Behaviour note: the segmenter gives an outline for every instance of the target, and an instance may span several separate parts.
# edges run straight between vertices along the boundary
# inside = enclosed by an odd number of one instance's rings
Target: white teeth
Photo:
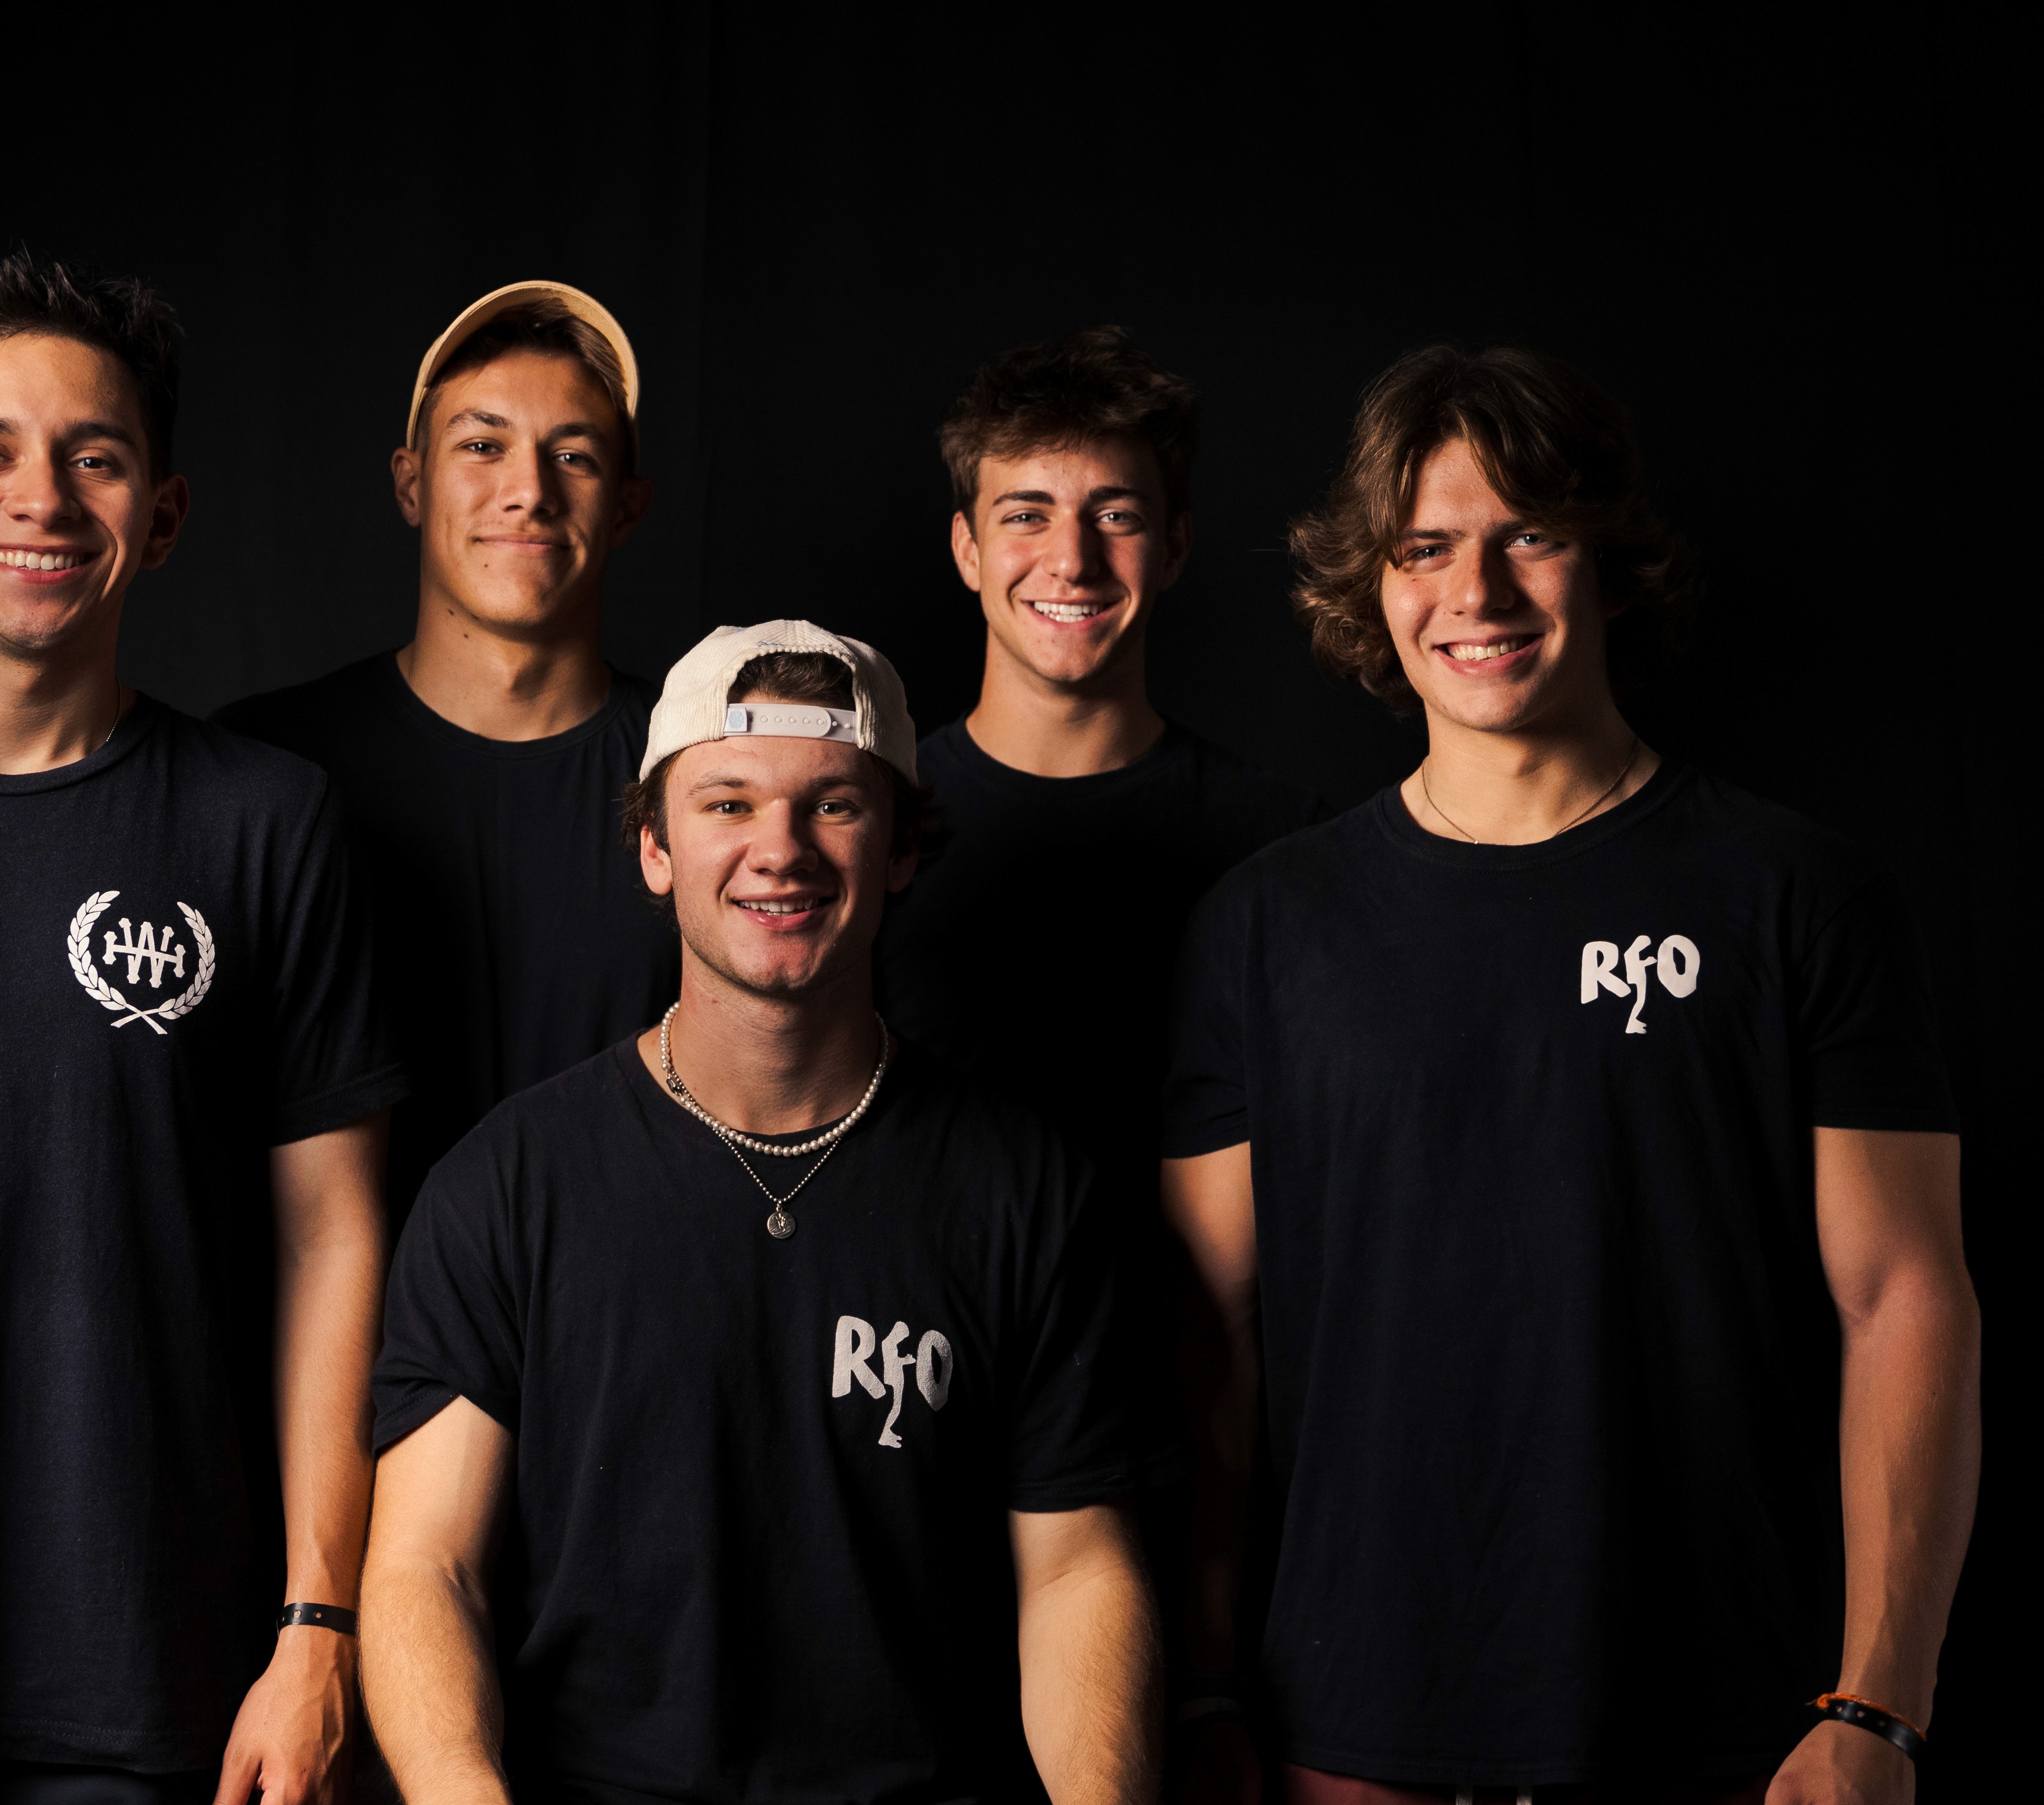
[[[83,555],[76,552],[43,553],[10,549],[0,552],[0,564],[10,568],[44,571],[67,570],[75,568],[84,561]]]
[[[1458,643],[1448,647],[1450,656],[1458,662],[1481,661],[1498,658],[1520,649],[1531,642],[1530,636],[1496,641],[1482,645]]]
[[[1104,610],[1105,604],[1062,603],[1039,601],[1029,602],[1029,606],[1047,618],[1062,623],[1067,623],[1091,618]]]
[[[816,906],[815,899],[799,899],[787,900],[740,901],[737,906],[752,911],[775,915],[787,915],[807,912]]]

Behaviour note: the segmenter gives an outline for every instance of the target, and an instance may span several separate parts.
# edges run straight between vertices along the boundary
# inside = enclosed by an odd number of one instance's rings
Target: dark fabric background
[[[175,560],[133,593],[123,657],[129,679],[188,710],[305,678],[406,637],[414,606],[415,546],[391,503],[386,468],[419,356],[462,304],[506,280],[546,275],[592,289],[632,331],[645,371],[644,445],[655,510],[614,567],[605,634],[614,660],[653,676],[709,625],[800,614],[875,640],[897,660],[926,727],[966,706],[977,683],[978,612],[951,573],[935,422],[978,358],[1010,344],[1112,319],[1200,384],[1207,403],[1192,568],[1152,637],[1156,698],[1194,728],[1348,804],[1399,775],[1422,750],[1416,730],[1313,672],[1285,606],[1281,529],[1332,473],[1359,387],[1398,351],[1434,340],[1533,343],[1576,360],[1631,405],[1665,506],[1704,546],[1712,614],[1691,665],[1635,712],[1649,739],[1858,837],[1902,876],[1923,929],[1968,1126],[1969,1245],[1988,1319],[1990,1456],[1980,1526],[1949,1645],[1924,1799],[1963,1797],[1997,1752],[1996,1688],[2027,1580],[1996,1434],[2034,1179],[2025,1180],[2036,987],[2014,716],[2027,710],[2018,558],[2030,495],[2009,425],[2029,405],[2013,295],[2014,159],[2016,52],[1966,8],[1873,8],[1800,25],[1787,13],[1507,4],[1443,7],[1304,9],[963,15],[728,6],[473,14],[445,29],[357,12],[270,16],[259,36],[161,11],[124,44],[110,20],[12,63],[0,237],[156,279],[190,329],[180,454],[195,504]]]

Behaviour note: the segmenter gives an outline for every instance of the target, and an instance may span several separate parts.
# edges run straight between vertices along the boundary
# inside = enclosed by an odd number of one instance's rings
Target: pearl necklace
[[[774,1208],[765,1223],[768,1233],[777,1239],[786,1239],[795,1231],[795,1222],[786,1206],[816,1175],[844,1137],[868,1111],[884,1078],[890,1058],[890,1037],[883,1018],[874,1016],[880,1030],[881,1049],[876,1070],[859,1104],[835,1126],[807,1141],[791,1145],[765,1141],[732,1128],[708,1112],[687,1089],[672,1063],[670,1048],[671,1019],[679,1005],[678,999],[663,1015],[660,1026],[659,1053],[664,1083],[679,1103],[720,1138]],[[822,1149],[822,1157],[788,1194],[777,1197],[739,1151],[740,1145],[761,1155],[793,1158]]]

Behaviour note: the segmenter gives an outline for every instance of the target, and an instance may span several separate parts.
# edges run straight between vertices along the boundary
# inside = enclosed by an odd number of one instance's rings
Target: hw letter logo
[[[1582,949],[1581,967],[1581,1002],[1586,1005],[1595,1001],[1601,991],[1635,999],[1624,1030],[1627,1034],[1644,1034],[1647,1030],[1641,1018],[1646,1000],[1648,968],[1654,968],[1663,987],[1672,995],[1684,999],[1696,991],[1701,958],[1695,942],[1678,933],[1664,937],[1654,955],[1644,953],[1651,937],[1643,933],[1635,938],[1623,954],[1623,979],[1616,974],[1621,957],[1616,943],[1602,941],[1587,941]]]
[[[882,1342],[871,1323],[846,1314],[839,1317],[836,1327],[831,1395],[833,1399],[847,1396],[855,1381],[875,1401],[892,1392],[893,1403],[878,1438],[880,1445],[898,1449],[904,1445],[895,1426],[904,1404],[906,1376],[912,1370],[917,1389],[932,1411],[941,1411],[947,1400],[954,1367],[953,1349],[946,1336],[933,1329],[922,1334],[914,1355],[905,1355],[901,1349],[911,1332],[905,1322],[897,1321]],[[882,1372],[877,1376],[869,1363],[877,1347],[882,1356]]]

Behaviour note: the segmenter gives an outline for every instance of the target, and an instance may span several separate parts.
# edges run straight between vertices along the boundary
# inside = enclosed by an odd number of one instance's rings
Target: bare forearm
[[[286,1532],[287,1588],[293,1599],[352,1606],[356,1601],[371,1487],[370,1374],[378,1334],[382,1257],[382,1237],[371,1227],[329,1233],[309,1246],[279,1250],[275,1387]]]
[[[1068,1576],[1025,1594],[1021,1601],[1020,1634],[1023,1718],[1030,1749],[1054,1805],[1139,1805],[1156,1797],[1160,1761],[1162,1677],[1153,1601],[1133,1557]]]
[[[1842,1377],[1841,1448],[1847,1574],[1846,1638],[1839,1689],[1875,1699],[1923,1726],[1930,1716],[1937,1660],[1973,1521],[1980,1461],[1979,1321],[1971,1291],[1960,1276],[1894,1285],[1869,1316],[1846,1327]]]
[[[503,1720],[487,1611],[478,1584],[422,1563],[378,1559],[374,1553],[363,1576],[363,1684],[371,1726],[403,1798],[411,1805],[498,1805],[509,1798],[500,1762]]]

